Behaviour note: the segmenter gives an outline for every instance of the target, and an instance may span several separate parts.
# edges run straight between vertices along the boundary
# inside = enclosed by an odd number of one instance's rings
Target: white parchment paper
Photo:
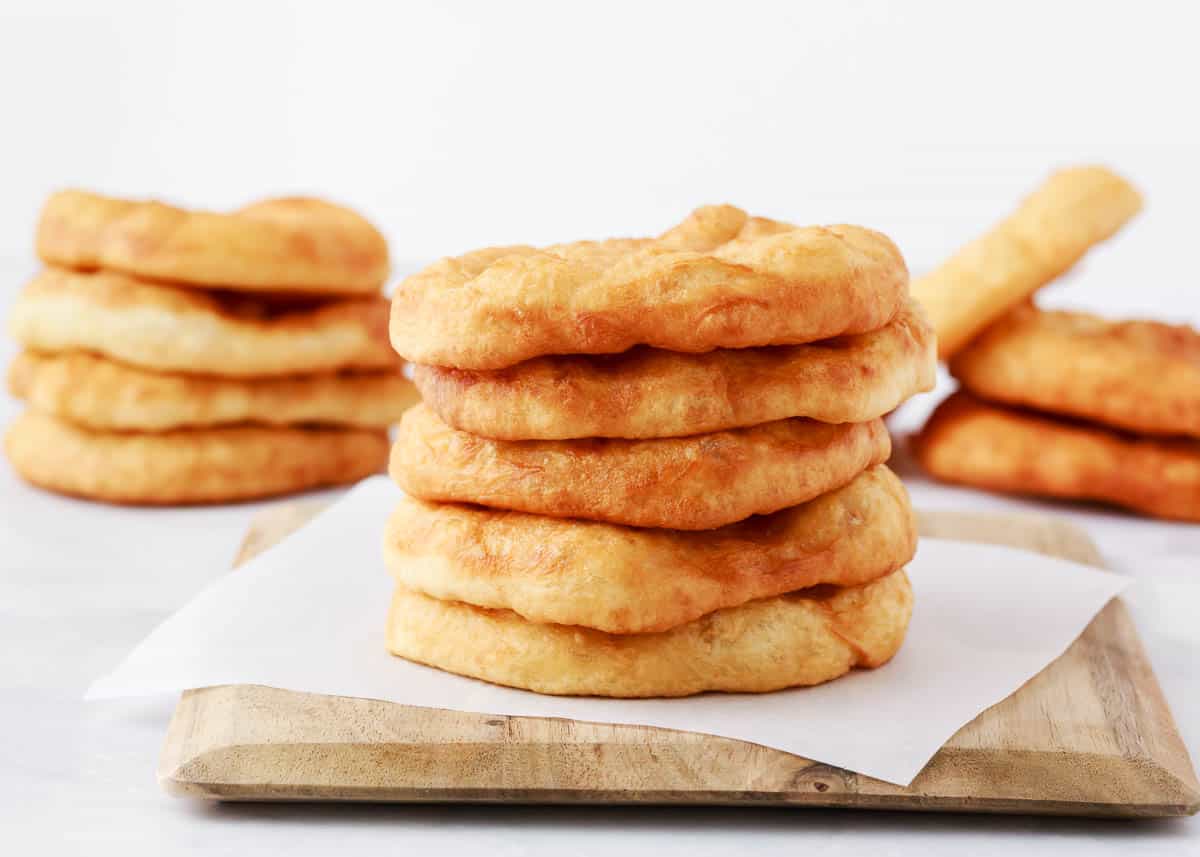
[[[953,733],[989,706],[1006,697],[1065,650],[1101,608],[1129,582],[1122,576],[1020,550],[925,538],[909,570],[917,598],[906,643],[890,664],[817,687],[757,695],[711,694],[677,700],[618,700],[551,697],[495,686],[407,662],[386,653],[382,632],[393,586],[381,557],[381,533],[400,491],[382,475],[363,482],[296,534],[215,582],[150,634],[112,673],[96,681],[86,695],[91,699],[153,694],[223,684],[257,684],[308,692],[375,698],[428,707],[497,714],[567,717],[580,720],[651,725],[731,737],[766,745],[901,785],[908,783]]]

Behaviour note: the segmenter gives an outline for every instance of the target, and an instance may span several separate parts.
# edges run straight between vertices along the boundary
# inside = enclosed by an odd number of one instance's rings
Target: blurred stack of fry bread
[[[1099,501],[1164,518],[1200,521],[1200,332],[1151,320],[1109,321],[1084,312],[1039,310],[1032,294],[1075,264],[1091,246],[1110,237],[1141,208],[1141,196],[1124,180],[1102,167],[1083,167],[1059,171],[993,230],[962,249],[937,270],[913,283],[913,291],[937,329],[940,353],[961,388],[938,407],[914,442],[915,456],[932,475],[943,480],[1002,492]]]
[[[66,494],[119,503],[166,504],[234,501],[354,481],[386,466],[388,428],[417,397],[387,341],[387,300],[380,292],[388,271],[388,247],[382,235],[355,212],[314,198],[267,199],[230,214],[188,211],[155,202],[119,200],[81,191],[55,193],[44,206],[37,231],[37,253],[46,266],[22,291],[8,318],[10,334],[23,346],[7,375],[11,392],[30,406],[7,431],[4,450],[19,474],[34,484]]]

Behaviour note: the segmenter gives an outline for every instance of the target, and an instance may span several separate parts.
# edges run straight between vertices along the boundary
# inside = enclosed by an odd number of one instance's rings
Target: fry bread
[[[404,415],[391,456],[390,474],[408,494],[430,501],[463,502],[548,516],[581,518],[635,526],[693,530],[709,529],[799,504],[846,484],[866,468],[886,462],[892,445],[882,420],[834,425],[799,419],[783,420],[741,429],[685,437],[644,440],[588,439],[557,441],[495,441],[450,428],[423,404]]]
[[[1111,322],[1086,313],[1038,310],[1032,306],[1019,307],[998,320],[952,360],[949,371],[971,392],[990,400],[1088,420],[1141,434],[1200,437],[1200,332],[1186,326],[1174,326],[1152,321]]]
[[[428,503],[412,498],[403,499],[388,522],[384,547],[385,560],[398,583],[436,598],[512,610],[530,621],[585,626],[613,633],[640,633],[667,630],[716,610],[818,584],[858,585],[888,574],[910,561],[916,546],[915,521],[902,483],[884,466],[870,468],[847,485],[798,506],[715,529],[696,532],[635,528],[462,505]]]
[[[919,461],[935,478],[1001,492],[1106,502],[1162,518],[1200,521],[1200,441],[1141,438],[1090,425],[1076,423],[988,404],[965,393],[956,393],[939,406],[915,441],[914,450]]]
[[[685,354],[642,347],[614,356],[556,356],[537,358],[502,371],[478,372],[427,366],[414,366],[414,380],[426,403],[448,424],[460,430],[501,440],[547,440],[596,437],[635,438],[676,437],[754,425],[794,417],[806,417],[829,423],[866,422],[886,414],[915,393],[930,390],[935,382],[936,360],[934,334],[911,302],[890,324],[878,331],[809,345],[717,350],[703,354]]]
[[[986,234],[963,247],[936,270],[912,282],[912,294],[923,306],[938,336],[939,356],[948,360],[961,350],[974,336],[1034,292],[1073,266],[1092,246],[1110,237],[1142,207],[1141,197],[1130,184],[1103,167],[1078,167],[1055,172],[1041,187],[1023,201],[1016,211]]]
[[[243,379],[149,372],[82,352],[51,354],[27,351],[18,354],[7,374],[11,394],[28,402],[33,408],[87,428],[99,430],[163,431],[168,429],[253,423],[265,425],[316,424],[384,428],[399,421],[405,410],[420,399],[412,384],[397,370],[362,373],[330,373],[277,378]]]
[[[9,427],[5,437],[5,451],[15,470],[28,482],[56,492],[115,503],[158,505],[228,502],[277,495],[356,481],[384,468],[389,442],[385,431],[339,428],[226,427],[147,434],[90,431],[45,414],[28,410]]]
[[[388,274],[388,247],[382,235],[362,217],[348,209],[318,199],[292,198],[264,200],[229,214],[189,211],[152,201],[127,201],[75,190],[54,193],[44,207],[37,231],[37,253],[48,264],[84,270],[108,269],[148,279],[220,288],[336,295],[368,295],[379,291]]]
[[[912,589],[903,570],[859,587],[821,587],[755,601],[718,611],[660,634],[614,635],[586,628],[529,622],[512,612],[441,601],[397,586],[385,634],[389,651],[404,658],[482,680],[548,694],[620,697],[681,697],[706,691],[766,692],[794,686],[818,684],[842,676],[855,667],[876,668],[892,658],[903,641],[912,611]]]
[[[348,369],[398,369],[402,363],[387,341],[387,299],[379,296],[280,307],[255,298],[211,294],[191,289],[145,282],[112,272],[83,273],[51,268],[40,273],[22,290],[8,318],[10,334],[28,349],[49,352],[84,350],[148,370],[241,377],[275,376]]]
[[[732,206],[701,208],[659,240],[627,239],[559,245],[540,249],[522,246],[490,248],[439,262],[404,280],[395,291],[390,335],[397,352],[414,362],[474,370],[496,370],[547,354],[613,354],[640,344],[673,351],[699,353],[715,349],[797,344],[880,329],[900,311],[907,297],[908,275],[902,255],[886,236],[857,226],[797,227],[748,216]]]

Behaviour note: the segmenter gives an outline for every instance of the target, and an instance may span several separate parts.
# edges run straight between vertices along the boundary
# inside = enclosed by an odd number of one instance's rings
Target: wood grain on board
[[[159,779],[172,794],[224,800],[444,801],[544,803],[774,805],[1134,817],[1186,815],[1200,810],[1200,790],[1191,764],[1124,604],[1114,599],[1065,653],[1015,693],[957,731],[907,789],[743,741],[657,728],[454,712],[365,699],[315,695],[255,686],[223,686],[184,692],[172,721],[160,763]],[[1053,519],[937,512],[921,514],[922,535],[1021,547],[1099,567],[1101,558],[1083,531]],[[312,503],[278,506],[255,520],[236,561],[240,564],[302,526],[322,507]]]

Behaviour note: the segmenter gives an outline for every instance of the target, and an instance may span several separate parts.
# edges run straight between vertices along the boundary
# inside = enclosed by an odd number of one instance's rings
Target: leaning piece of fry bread
[[[1141,196],[1130,184],[1104,167],[1078,167],[1058,171],[1020,205],[1018,209],[990,231],[962,248],[939,268],[913,282],[912,293],[923,306],[938,335],[940,358],[948,359],[990,323],[1075,264],[1091,246],[1110,237],[1141,208]]]

